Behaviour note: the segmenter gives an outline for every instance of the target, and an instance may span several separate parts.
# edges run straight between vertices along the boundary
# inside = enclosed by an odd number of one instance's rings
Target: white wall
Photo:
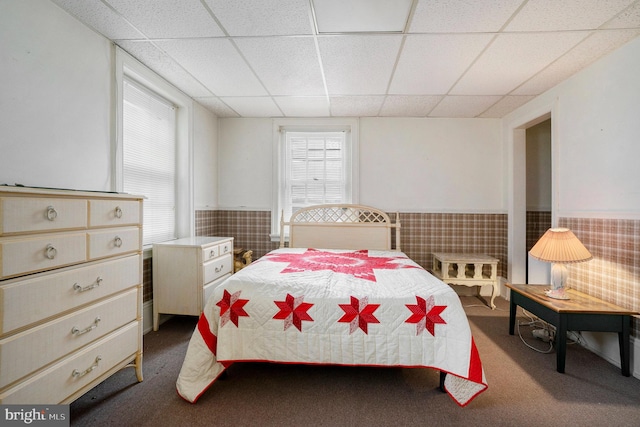
[[[0,183],[106,191],[115,190],[112,177],[115,136],[115,53],[110,41],[85,26],[48,0],[0,1]],[[217,118],[195,102],[189,125],[193,130],[193,155],[195,162],[195,206],[215,206],[217,198],[217,164],[216,160]]]
[[[361,118],[359,126],[360,187],[359,202],[392,211],[415,212],[506,212],[503,200],[503,159],[500,121],[490,119]],[[271,209],[272,181],[273,122],[269,119],[219,119],[219,207],[227,209]]]
[[[592,216],[629,219],[640,219],[640,169],[637,165],[637,160],[640,156],[640,121],[638,117],[638,102],[640,94],[640,39],[637,38],[505,117],[505,144],[509,144],[510,125],[518,126],[531,118],[553,110],[552,123],[552,144],[555,208],[554,216],[569,217],[588,217]]]
[[[93,32],[48,1],[26,0],[0,2],[0,158],[0,183],[98,190],[111,190],[111,106],[112,52],[109,41]]]
[[[218,193],[217,188],[218,183],[217,156],[217,134],[218,130],[217,117],[199,104],[194,102],[193,115],[193,143],[194,203],[195,209],[211,209],[217,207],[217,197]]]

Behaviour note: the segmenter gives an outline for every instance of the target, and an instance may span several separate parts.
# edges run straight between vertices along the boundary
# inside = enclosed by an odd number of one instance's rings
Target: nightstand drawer
[[[0,202],[0,235],[31,232],[42,232],[62,230],[81,229],[87,228],[87,200],[48,198],[10,197],[1,197]]]
[[[219,250],[219,245],[212,245],[202,249],[202,262],[205,263],[211,260],[216,258],[220,255]]]
[[[233,257],[229,254],[220,257],[207,263],[203,265],[204,273],[204,284],[208,283],[224,275],[232,272],[233,262]]]
[[[19,334],[0,340],[0,389],[48,364],[121,327],[137,318],[137,289],[133,289],[125,293],[47,323]]]
[[[52,269],[85,261],[87,256],[86,245],[86,233],[70,234],[64,234],[56,234],[38,235],[31,238],[27,237],[15,238],[0,238],[0,279],[16,276],[28,273]]]

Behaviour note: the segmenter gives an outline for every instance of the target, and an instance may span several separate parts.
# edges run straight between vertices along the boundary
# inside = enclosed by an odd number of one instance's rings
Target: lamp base
[[[564,288],[559,288],[561,289],[552,289],[545,292],[546,295],[551,298],[563,300],[569,300],[570,298],[567,294]]]

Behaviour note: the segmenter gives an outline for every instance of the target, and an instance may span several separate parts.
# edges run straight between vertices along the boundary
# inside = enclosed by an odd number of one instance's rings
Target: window
[[[195,235],[195,219],[193,213],[192,138],[192,122],[193,100],[188,97],[120,48],[115,47],[117,93],[114,102],[115,113],[118,118],[113,147],[113,159],[112,187],[117,191],[138,194],[145,197],[143,209],[143,243],[145,247],[145,256],[151,256],[150,243]]]
[[[140,194],[145,196],[144,209],[143,245],[174,239],[176,235],[175,225],[176,141],[176,116],[175,107],[168,101],[130,80],[125,78],[123,88],[123,123],[122,127],[123,151],[123,191],[132,194]]]
[[[357,170],[356,166],[357,152],[357,122],[352,121],[344,122],[329,121],[317,123],[305,124],[287,122],[285,125],[277,125],[274,140],[277,145],[275,150],[277,158],[274,163],[278,169],[274,172],[276,193],[272,215],[272,239],[279,239],[281,215],[286,221],[298,209],[315,204],[334,203],[354,203],[357,192]]]

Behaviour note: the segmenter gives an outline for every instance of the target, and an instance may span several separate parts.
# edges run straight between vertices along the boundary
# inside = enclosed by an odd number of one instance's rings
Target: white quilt
[[[433,276],[401,252],[364,250],[358,251],[296,249],[276,249],[232,276],[216,288],[207,303],[192,337],[176,384],[179,395],[194,404],[199,397],[232,362],[246,361],[408,367],[429,367],[446,372],[445,389],[459,405],[464,406],[487,388],[483,368],[460,300],[452,288]]]

